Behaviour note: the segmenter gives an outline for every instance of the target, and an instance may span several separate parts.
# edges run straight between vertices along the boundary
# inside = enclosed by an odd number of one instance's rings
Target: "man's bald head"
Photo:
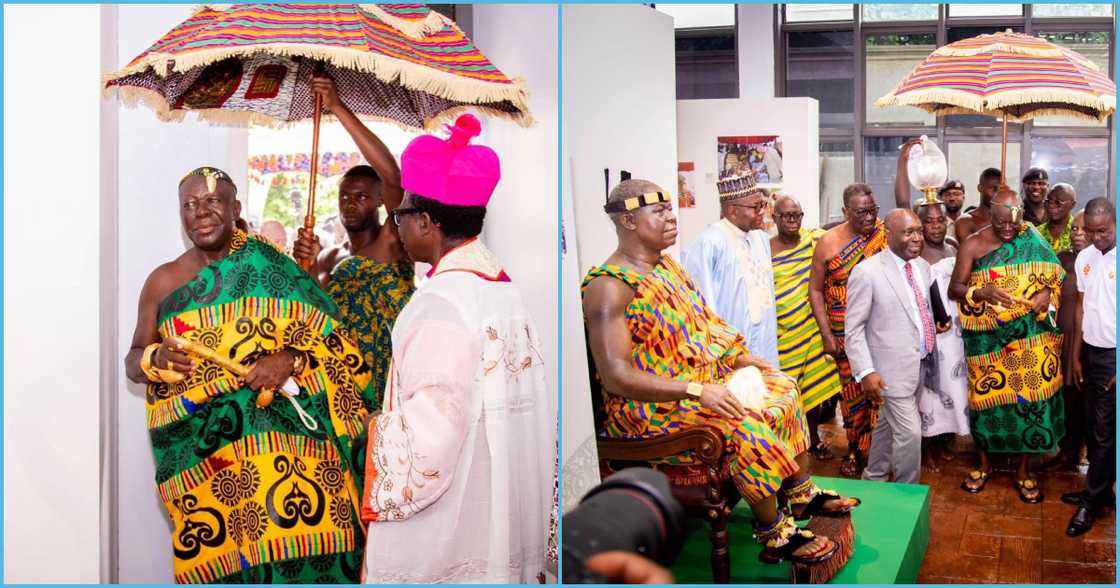
[[[1014,190],[1003,186],[996,194],[993,198],[992,204],[1000,204],[1013,207],[1019,205],[1019,194]]]
[[[777,194],[774,207],[776,211],[781,211],[784,209],[788,209],[799,208],[800,206],[799,202],[792,196],[784,194]]]
[[[905,224],[907,219],[914,220],[920,222],[919,216],[909,209],[903,208],[896,208],[888,212],[883,222],[888,230],[897,231],[901,230],[901,227]]]

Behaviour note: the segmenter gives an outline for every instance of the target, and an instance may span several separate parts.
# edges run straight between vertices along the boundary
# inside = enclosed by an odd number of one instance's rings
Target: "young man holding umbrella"
[[[413,267],[400,242],[395,225],[379,222],[378,210],[383,203],[389,211],[400,205],[403,193],[400,184],[400,171],[392,154],[382,141],[363,124],[340,99],[335,84],[329,77],[314,77],[312,91],[322,98],[324,107],[334,114],[353,139],[369,165],[358,165],[347,171],[340,184],[338,197],[339,219],[346,231],[347,241],[323,250],[314,232],[302,227],[293,248],[293,256],[300,261],[314,260],[311,271],[338,307],[341,321],[358,343],[365,363],[372,371],[374,387],[378,392],[373,409],[377,409],[391,355],[390,333],[397,316],[415,290]]]

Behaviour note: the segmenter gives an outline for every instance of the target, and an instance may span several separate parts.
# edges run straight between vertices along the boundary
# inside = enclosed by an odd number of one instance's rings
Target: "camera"
[[[668,480],[664,474],[649,468],[636,467],[623,470],[609,477],[587,493],[578,506],[563,517],[563,582],[575,584],[608,583],[607,579],[587,571],[585,567],[586,560],[597,554],[610,551],[623,551],[639,554],[667,567],[675,560],[683,545],[686,527],[686,515],[683,506],[672,496]]]

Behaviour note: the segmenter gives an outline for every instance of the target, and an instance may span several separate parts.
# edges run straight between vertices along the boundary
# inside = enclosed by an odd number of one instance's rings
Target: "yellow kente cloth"
[[[814,248],[824,231],[820,229],[804,229],[800,230],[800,241],[798,245],[772,257],[777,317],[778,351],[781,370],[797,380],[803,410],[807,412],[840,392],[840,382],[835,360],[823,352],[823,342],[809,302],[809,275]]]

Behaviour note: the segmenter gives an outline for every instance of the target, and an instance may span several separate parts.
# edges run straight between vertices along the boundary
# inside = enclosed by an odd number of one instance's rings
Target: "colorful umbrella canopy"
[[[1078,53],[1036,37],[1008,31],[963,40],[938,48],[909,73],[892,91],[875,102],[878,107],[902,105],[915,106],[936,115],[976,113],[1004,117],[1018,123],[1048,115],[1068,116],[1100,122],[1115,111],[1116,96],[1115,85],[1099,67]]]
[[[154,109],[162,120],[180,121],[187,112],[196,112],[199,118],[223,124],[252,123],[276,126],[314,116],[314,101],[310,86],[311,77],[318,67],[335,80],[341,98],[354,113],[365,119],[392,122],[406,128],[431,130],[471,108],[528,126],[532,121],[523,82],[510,79],[488,60],[454,22],[423,5],[414,4],[237,4],[218,7],[204,6],[120,70],[104,76],[104,90],[117,93],[128,103],[142,101]]]

